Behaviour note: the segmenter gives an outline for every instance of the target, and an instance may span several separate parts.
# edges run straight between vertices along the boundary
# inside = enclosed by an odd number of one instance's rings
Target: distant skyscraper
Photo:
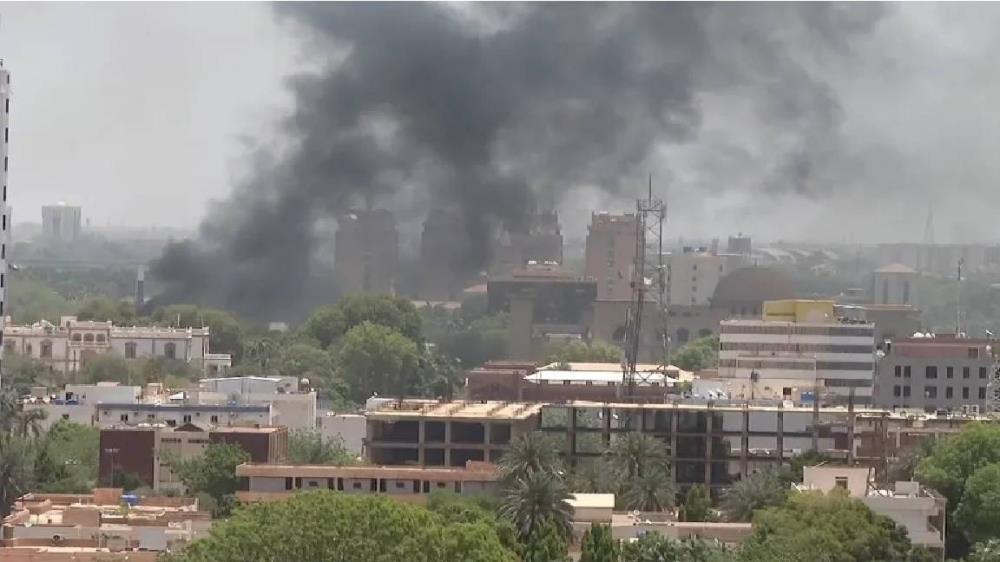
[[[0,201],[0,239],[0,350],[2,350],[2,336],[5,314],[5,298],[7,278],[7,247],[10,241],[9,236],[10,221],[8,216],[7,195],[7,181],[9,164],[8,157],[9,135],[10,87],[10,73],[3,66],[2,60],[0,60],[0,106],[2,106],[2,113],[0,113],[0,123],[3,129],[4,139],[0,149],[3,160],[3,168],[0,172],[0,185],[2,185],[2,201]]]
[[[335,236],[334,275],[341,294],[362,293],[393,293],[399,256],[398,237],[395,219],[388,210],[357,210],[346,214],[338,220],[338,229]]]
[[[631,299],[632,291],[630,284],[636,253],[637,235],[637,222],[634,214],[616,215],[603,212],[592,214],[592,223],[589,228],[586,241],[585,274],[597,281],[597,300],[608,300],[627,301]]]
[[[77,206],[71,206],[61,202],[56,205],[42,206],[42,213],[43,233],[46,238],[62,242],[74,242],[79,238],[81,230],[81,208]]]

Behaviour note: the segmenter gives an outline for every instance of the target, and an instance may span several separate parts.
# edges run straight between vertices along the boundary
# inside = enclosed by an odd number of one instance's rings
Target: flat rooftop
[[[543,403],[524,403],[493,401],[479,402],[467,401],[430,403],[400,403],[395,401],[383,404],[367,412],[367,418],[377,420],[411,419],[415,418],[448,419],[493,420],[520,420],[527,419],[538,414],[543,407]]]

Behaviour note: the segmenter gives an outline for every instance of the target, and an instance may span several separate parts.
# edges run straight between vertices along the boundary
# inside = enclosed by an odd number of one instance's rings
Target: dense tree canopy
[[[783,504],[789,491],[789,483],[776,469],[769,469],[748,475],[733,484],[725,493],[722,503],[723,508],[729,520],[745,522],[751,521],[755,511]]]
[[[717,336],[707,336],[690,342],[672,353],[670,359],[671,364],[687,371],[697,371],[716,367],[718,363],[718,354],[719,340]]]
[[[228,514],[235,502],[235,495],[238,485],[235,469],[238,465],[249,461],[250,457],[241,446],[230,444],[209,444],[201,456],[189,460],[171,459],[172,470],[177,474],[190,493],[205,494],[215,501],[215,515],[223,516]]]
[[[135,326],[138,316],[134,303],[123,300],[118,300],[102,297],[86,300],[79,308],[77,312],[78,319],[104,322],[109,321],[118,326]]]
[[[420,354],[416,344],[391,327],[365,322],[350,329],[344,337],[337,353],[339,376],[349,387],[349,398],[356,402],[363,402],[375,393],[385,396],[412,395],[420,386],[418,370]]]
[[[233,517],[216,525],[207,538],[198,541],[173,558],[173,562],[232,562],[313,561],[420,562],[460,561],[467,562],[514,562],[518,557],[503,546],[494,528],[485,522],[465,523],[448,523],[442,517],[423,508],[402,503],[384,497],[347,495],[326,491],[299,494],[287,500],[249,506],[238,510]]]
[[[293,431],[289,434],[288,447],[288,453],[289,461],[296,464],[314,464],[347,465],[358,463],[357,457],[344,448],[342,441],[328,439],[316,430],[299,429]]]
[[[346,296],[333,306],[322,307],[316,310],[302,326],[302,331],[326,348],[354,328],[366,322],[392,329],[409,339],[418,343],[422,341],[421,326],[421,318],[413,304],[405,298],[386,295],[361,294]]]
[[[613,363],[619,363],[622,359],[622,352],[621,348],[600,342],[594,342],[589,345],[579,341],[550,344],[545,349],[546,356],[545,363],[552,363],[590,362]]]

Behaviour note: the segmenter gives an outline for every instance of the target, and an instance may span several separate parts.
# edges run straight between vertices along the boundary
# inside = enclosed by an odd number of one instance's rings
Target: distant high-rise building
[[[597,300],[611,300],[626,301],[631,299],[631,289],[630,282],[636,254],[637,234],[637,222],[634,214],[616,215],[602,212],[592,214],[592,223],[588,230],[585,255],[585,275],[597,281]]]
[[[729,236],[727,246],[727,253],[732,254],[736,254],[744,256],[749,256],[752,252],[752,242],[750,236],[745,236],[741,233],[736,236]]]
[[[399,257],[399,242],[395,219],[388,210],[371,210],[369,211],[351,211],[338,219],[338,229],[335,236],[334,276],[338,287],[342,294],[361,293],[393,293]]]
[[[523,228],[504,232],[494,245],[490,271],[492,275],[507,275],[514,269],[523,267],[532,262],[539,264],[550,263],[563,264],[563,240],[557,212],[547,211],[529,216],[526,224]]]
[[[81,208],[77,206],[71,206],[61,201],[58,205],[42,206],[42,218],[43,234],[47,239],[63,242],[74,242],[79,238],[81,230]]]
[[[8,157],[9,135],[10,87],[10,73],[3,66],[2,60],[0,60],[0,103],[3,109],[0,115],[0,120],[4,133],[4,140],[0,148],[3,160],[3,168],[0,172],[0,185],[2,185],[2,200],[0,200],[0,238],[0,349],[2,349],[2,334],[5,314],[5,298],[7,267],[7,246],[10,240],[9,236],[10,220],[8,216],[7,195],[7,181],[9,164]]]
[[[703,248],[698,249],[685,247],[682,252],[664,255],[664,259],[667,269],[667,294],[669,306],[680,306],[708,305],[720,280],[733,270],[742,265],[742,255],[720,255],[712,253]]]
[[[471,252],[468,236],[464,235],[466,226],[462,214],[454,210],[436,209],[429,213],[424,223],[421,238],[420,261],[419,265],[420,285],[418,292],[420,298],[433,301],[450,300],[458,300],[461,292],[476,275],[475,267],[466,264],[470,263]]]
[[[873,275],[873,303],[880,305],[902,305],[919,306],[918,289],[917,290],[919,273],[903,264],[895,263],[876,269]]]

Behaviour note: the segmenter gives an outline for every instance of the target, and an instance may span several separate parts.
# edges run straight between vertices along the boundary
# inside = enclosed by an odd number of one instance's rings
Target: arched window
[[[80,342],[82,339],[82,337],[80,333],[74,333],[72,336],[72,341],[75,342]]]
[[[98,333],[96,337],[96,341],[100,343],[104,343],[106,340],[106,335],[102,333]]]
[[[125,343],[125,359],[135,359],[137,350],[137,343],[130,341]]]
[[[52,358],[52,342],[49,340],[44,340],[41,342],[40,353],[40,357],[44,359],[45,358]]]
[[[88,334],[84,334],[84,342],[89,343],[95,342],[94,341],[94,334],[90,333],[86,333]]]
[[[165,344],[164,349],[164,356],[169,359],[176,359],[176,346],[173,342]]]

